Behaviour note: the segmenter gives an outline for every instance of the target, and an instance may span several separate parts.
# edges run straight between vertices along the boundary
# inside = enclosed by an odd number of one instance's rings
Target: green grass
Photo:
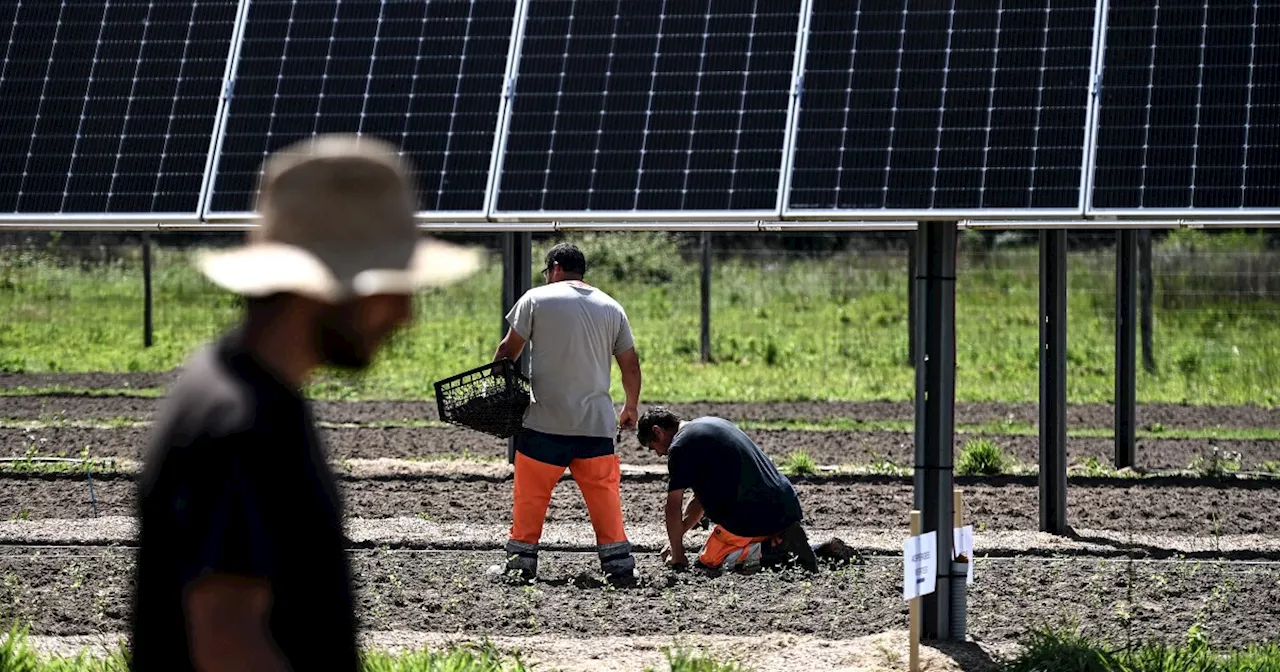
[[[1000,669],[1006,672],[1280,672],[1280,644],[1256,645],[1233,651],[1216,651],[1193,630],[1185,643],[1177,645],[1147,643],[1121,648],[1082,636],[1075,629],[1037,629],[1023,641],[1021,652],[1011,659],[1002,662]]]
[[[786,475],[795,476],[802,476],[815,474],[818,470],[818,465],[812,456],[807,451],[800,450],[789,453],[778,468]]]
[[[713,272],[712,364],[700,363],[697,267],[681,258],[671,237],[658,234],[576,235],[594,266],[589,278],[621,301],[630,315],[645,368],[644,399],[761,401],[821,399],[908,400],[913,395],[914,371],[907,363],[907,283],[904,254],[795,258],[779,254],[717,262]],[[86,264],[70,262],[64,249],[55,250],[0,253],[0,371],[163,371],[181,363],[189,352],[238,317],[237,298],[211,287],[192,270],[187,252],[159,248],[154,267],[156,346],[141,348],[141,275],[136,257]],[[1235,292],[1220,286],[1228,300],[1216,302],[1158,301],[1155,318],[1158,372],[1139,372],[1139,401],[1205,404],[1280,403],[1280,340],[1273,337],[1277,307],[1263,290]],[[961,256],[957,288],[957,398],[969,401],[1034,401],[1038,395],[1037,258],[1034,248],[999,248],[982,257]],[[432,398],[432,382],[488,360],[498,342],[500,265],[495,261],[483,273],[457,286],[420,294],[416,325],[389,344],[375,368],[360,376],[329,375],[312,386],[311,393],[329,398]],[[1109,252],[1072,254],[1069,261],[1068,396],[1072,402],[1106,402],[1113,396],[1113,259]],[[1197,280],[1168,262],[1157,271],[1158,293],[1167,275],[1170,291],[1192,292]],[[1158,259],[1195,259],[1195,248],[1179,238]],[[1233,257],[1213,247],[1213,256],[1229,269]],[[1239,251],[1253,259],[1265,254],[1250,243]],[[620,380],[614,374],[614,395],[621,399]]]
[[[519,652],[505,652],[486,641],[482,643],[458,645],[442,651],[423,648],[394,654],[381,651],[362,651],[360,670],[364,672],[529,672],[539,668],[524,662]],[[82,652],[74,656],[40,656],[30,644],[27,629],[14,622],[7,634],[0,632],[0,670],[7,672],[128,672],[130,657],[125,642],[121,642],[104,657]],[[668,664],[661,672],[743,672],[744,668],[734,662],[727,662],[684,647],[665,647],[664,652]]]
[[[1000,446],[989,439],[979,438],[965,443],[955,465],[955,472],[960,475],[981,475],[992,476],[1006,473],[1014,466],[1012,460],[1006,456]]]

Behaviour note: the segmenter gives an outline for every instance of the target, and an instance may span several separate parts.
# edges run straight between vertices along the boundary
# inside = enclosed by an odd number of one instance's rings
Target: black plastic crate
[[[486,364],[434,383],[440,419],[445,422],[465,427],[500,438],[508,438],[521,431],[523,416],[530,402],[530,381],[510,359],[502,360]]]

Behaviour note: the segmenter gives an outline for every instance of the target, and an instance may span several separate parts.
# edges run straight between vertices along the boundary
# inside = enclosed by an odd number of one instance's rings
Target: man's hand
[[[677,568],[686,567],[688,566],[687,558],[682,548],[673,553],[672,548],[668,543],[663,549],[660,554],[660,559],[668,566]]]
[[[625,405],[619,416],[619,428],[626,430],[630,430],[636,427],[638,420],[638,411],[635,405]]]

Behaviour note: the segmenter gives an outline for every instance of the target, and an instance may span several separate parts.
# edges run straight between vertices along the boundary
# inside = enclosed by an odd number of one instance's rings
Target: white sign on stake
[[[903,595],[904,600],[910,600],[925,595],[933,593],[936,587],[937,569],[937,534],[935,530],[915,537],[909,537],[904,540],[904,562]]]
[[[969,525],[961,528],[953,528],[953,547],[954,551],[957,556],[961,554],[965,555],[968,560],[968,566],[967,570],[966,585],[971,584],[973,580],[974,572],[973,533],[973,526]]]

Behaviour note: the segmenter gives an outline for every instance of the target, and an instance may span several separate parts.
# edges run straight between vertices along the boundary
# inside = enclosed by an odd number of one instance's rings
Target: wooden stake
[[[909,600],[909,672],[919,672],[920,666],[919,646],[921,629],[921,614],[920,597]],[[913,509],[910,513],[910,533],[913,537],[921,534],[921,512]]]
[[[953,489],[953,520],[954,526],[956,529],[963,527],[963,502],[962,491],[959,489]]]

